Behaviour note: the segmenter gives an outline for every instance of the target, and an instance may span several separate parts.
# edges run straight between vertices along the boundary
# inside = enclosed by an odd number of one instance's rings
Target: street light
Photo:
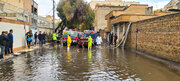
[[[32,12],[33,16],[32,20],[33,28],[35,26],[34,23],[34,0],[32,0],[33,2],[33,6],[32,10],[33,8]]]

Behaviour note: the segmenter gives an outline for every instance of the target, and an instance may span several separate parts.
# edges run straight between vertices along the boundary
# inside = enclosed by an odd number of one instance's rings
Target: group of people
[[[37,32],[34,34],[35,43],[33,44],[37,45],[38,44],[37,42],[39,39],[39,46],[41,46],[42,48],[43,44],[46,44],[46,33],[45,32],[43,33],[40,31],[38,35]]]
[[[117,34],[113,34],[113,33],[112,31],[109,35],[109,39],[108,42],[109,40],[109,45],[114,45],[116,48],[117,44],[117,40],[118,38]]]
[[[91,36],[89,34],[88,41],[88,50],[92,50],[92,48],[93,40]],[[99,34],[96,39],[96,42],[97,46],[101,46],[102,41],[103,43],[101,36]],[[68,35],[67,42],[67,49],[69,52],[71,44],[72,40],[71,42],[71,37],[72,36]]]
[[[99,48],[100,47],[103,41],[102,40],[102,36],[101,38],[100,34],[98,34],[96,40],[95,39],[96,43],[96,44]],[[91,50],[92,48],[93,40],[91,36],[89,34],[88,41],[88,50]]]
[[[10,54],[14,55],[13,48],[13,44],[14,40],[13,35],[13,30],[11,30],[13,29],[9,30],[9,34],[8,31],[3,31],[1,35],[0,36],[0,44],[1,52],[0,59],[3,59],[4,57],[4,52],[6,56],[7,55]]]
[[[8,55],[6,54],[10,54],[14,55],[13,48],[13,44],[14,40],[13,35],[13,30],[11,30],[13,29],[9,30],[9,34],[7,31],[3,31],[1,35],[0,36],[0,44],[1,52],[0,59],[5,58],[3,57],[4,55],[2,54]],[[46,43],[46,33],[44,32],[43,34],[40,30],[39,34],[36,32],[33,37],[32,30],[30,30],[30,31],[26,33],[26,35],[27,45],[29,49],[31,48],[31,44],[34,38],[34,45],[37,45],[38,43],[38,39],[39,41],[39,46],[44,46],[42,45]]]
[[[29,50],[31,48],[31,44],[33,39],[34,39],[34,45],[36,45],[39,44],[39,46],[41,46],[42,48],[43,44],[45,44],[46,43],[46,33],[45,32],[43,33],[40,31],[39,34],[37,32],[34,34],[34,36],[33,36],[33,34],[32,34],[32,30],[30,30],[29,32],[26,33],[26,40],[27,40],[27,45]],[[39,43],[38,43],[38,40],[39,40]],[[33,37],[35,37],[33,38]]]
[[[62,39],[61,40],[62,36],[60,34],[54,33],[53,32],[53,36],[52,39],[53,37],[54,47],[56,47],[57,42],[58,44],[58,39],[61,44],[62,42],[61,43]],[[71,35],[67,35],[67,49],[69,52],[70,48],[72,42],[71,37]],[[93,40],[91,36],[89,34],[88,41],[88,50],[91,50],[92,48]],[[102,39],[100,35],[98,35],[95,41],[96,41],[97,46],[101,46],[102,41],[103,43]]]
[[[58,44],[62,44],[63,46],[62,41],[62,35],[59,33],[53,33],[53,38],[52,36],[54,47],[58,46],[56,45]],[[71,36],[72,35],[68,35],[67,38],[67,49],[69,52],[71,44],[72,43]]]

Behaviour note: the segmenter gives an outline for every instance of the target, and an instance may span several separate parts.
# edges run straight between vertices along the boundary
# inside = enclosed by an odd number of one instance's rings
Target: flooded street
[[[9,61],[0,63],[0,81],[113,81],[111,80],[120,81],[180,81],[180,76],[174,72],[172,71],[164,65],[156,61],[149,59],[148,59],[143,56],[134,53],[129,51],[130,50],[112,49],[105,48],[99,49],[93,49],[92,51],[88,51],[85,47],[84,49],[76,47],[72,47],[69,52],[68,50],[67,52],[66,47],[60,48],[54,48],[50,46],[41,49],[16,57]]]

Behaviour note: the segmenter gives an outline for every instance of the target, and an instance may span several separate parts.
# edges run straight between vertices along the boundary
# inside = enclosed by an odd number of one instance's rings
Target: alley
[[[69,52],[68,50],[67,52],[66,47],[61,47],[55,48],[49,45],[49,46],[34,51],[17,57],[9,61],[0,63],[0,81],[109,81],[113,80],[118,81],[180,81],[180,79],[179,75],[172,71],[166,66],[161,63],[154,60],[149,59],[141,55],[136,54],[127,50],[116,49],[104,48],[95,48],[94,47],[92,51],[89,51],[85,48],[72,47]]]

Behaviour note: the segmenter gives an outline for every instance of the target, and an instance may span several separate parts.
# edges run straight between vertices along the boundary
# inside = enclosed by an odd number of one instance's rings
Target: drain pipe
[[[123,42],[122,47],[124,49],[127,38],[129,32],[132,22],[129,22],[129,24],[125,34],[125,38]]]
[[[136,28],[136,49],[137,51],[137,47],[138,37],[138,28]]]

